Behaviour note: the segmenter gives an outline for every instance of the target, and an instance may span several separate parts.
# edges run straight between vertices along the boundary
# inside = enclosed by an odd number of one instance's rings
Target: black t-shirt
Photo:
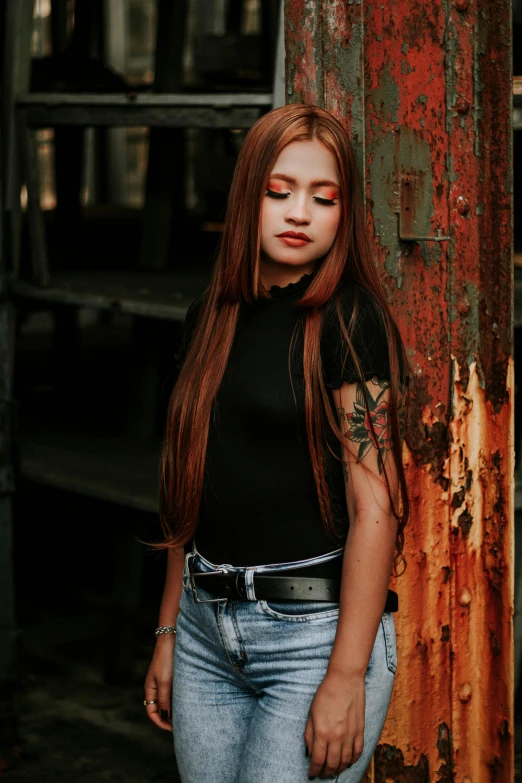
[[[294,302],[302,297],[314,275],[308,273],[295,283],[269,289],[273,299],[241,305],[233,344],[223,379],[216,396],[210,421],[203,492],[198,529],[195,535],[196,545],[201,554],[213,563],[240,566],[285,562],[310,558],[339,548],[343,544],[333,542],[324,531],[308,447],[304,410],[303,330],[299,329],[291,364],[293,392],[288,367],[288,352],[293,331],[300,314]],[[386,335],[377,304],[362,286],[357,286],[359,307],[353,341],[366,377],[390,378]],[[321,342],[321,356],[325,383],[329,389],[340,387],[344,380],[357,381],[352,363],[346,359],[346,347],[332,300],[327,304]],[[342,463],[331,457],[325,466],[336,527],[346,534],[349,523]],[[183,331],[178,367],[182,365],[198,317],[200,301],[196,300],[188,310]],[[344,287],[341,300],[344,320],[348,325],[355,289],[353,285]],[[340,455],[342,446],[336,441],[331,441]]]

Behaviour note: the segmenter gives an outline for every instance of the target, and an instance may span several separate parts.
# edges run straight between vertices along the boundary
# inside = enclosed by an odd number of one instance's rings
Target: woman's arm
[[[345,382],[333,395],[345,439],[343,464],[350,526],[345,546],[341,587],[339,618],[326,676],[317,691],[311,706],[304,737],[313,758],[308,775],[337,775],[360,758],[364,743],[365,675],[386,600],[393,559],[398,523],[392,512],[383,466],[387,473],[394,505],[397,509],[398,477],[392,450],[388,422],[389,382],[373,378],[366,383],[368,402],[377,439],[373,435],[369,425],[360,384]]]
[[[397,520],[392,511],[383,466],[386,470],[395,508],[398,501],[398,477],[391,445],[391,436],[388,419],[389,383],[375,378],[367,382],[368,402],[377,439],[375,440],[368,423],[360,385],[346,383],[338,390],[332,390],[345,440],[343,462],[347,502],[350,524],[344,552],[339,621],[335,640],[327,671],[342,674],[365,674],[386,600],[393,560],[397,531]]]
[[[168,549],[166,577],[162,599],[160,607],[158,625],[161,626],[174,626],[178,615],[182,586],[182,575],[184,564],[184,552],[183,547],[176,549]],[[158,641],[164,636],[160,634]]]
[[[172,725],[170,717],[170,709],[172,693],[172,683],[173,659],[175,647],[175,634],[160,634],[157,639],[153,656],[145,681],[145,700],[158,702],[146,706],[149,718],[161,729],[172,731]],[[166,579],[159,614],[158,626],[174,626],[179,612],[179,605],[182,587],[182,575],[184,563],[184,551],[182,547],[176,550],[168,549]]]

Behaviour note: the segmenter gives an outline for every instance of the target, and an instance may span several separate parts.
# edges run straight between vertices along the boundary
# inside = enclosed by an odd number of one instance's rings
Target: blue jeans
[[[202,557],[193,543],[193,551],[186,554],[174,657],[172,716],[175,755],[182,783],[306,783],[311,760],[305,753],[304,732],[312,699],[325,675],[335,637],[339,608],[339,602],[284,602],[252,599],[252,578],[254,572],[312,565],[343,554],[343,549],[306,560],[250,567],[233,567],[228,564],[216,565]],[[379,740],[391,697],[397,663],[395,627],[392,613],[383,613],[366,673],[366,694],[364,748],[359,761],[331,780],[341,783],[354,783],[361,780]],[[198,570],[211,571],[224,566],[229,572],[245,571],[249,600],[221,599],[217,602],[199,604],[194,600],[188,572],[188,559],[193,557]],[[216,597],[199,586],[203,580],[197,580],[197,596],[201,601]]]

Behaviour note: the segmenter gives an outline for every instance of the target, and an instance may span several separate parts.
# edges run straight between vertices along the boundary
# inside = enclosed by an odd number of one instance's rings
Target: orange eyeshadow
[[[283,193],[287,188],[282,184],[274,180],[273,181],[269,181],[268,188],[270,190],[277,193]]]
[[[335,199],[339,197],[339,192],[336,190],[332,188],[327,188],[326,190],[321,193],[322,197],[326,199],[331,200]]]

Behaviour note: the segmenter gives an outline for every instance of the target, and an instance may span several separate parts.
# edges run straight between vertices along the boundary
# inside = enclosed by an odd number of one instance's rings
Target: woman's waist
[[[247,569],[252,569],[259,573],[267,572],[276,573],[290,573],[295,576],[309,576],[333,578],[341,576],[344,549],[342,547],[310,557],[294,560],[288,560],[276,562],[270,561],[253,565],[246,563],[239,564],[231,562],[225,558],[219,558],[221,562],[216,562],[216,557],[212,558],[197,545],[194,537],[192,541],[191,550],[194,556],[194,564],[203,570],[208,571],[224,568],[231,572],[239,572]]]

